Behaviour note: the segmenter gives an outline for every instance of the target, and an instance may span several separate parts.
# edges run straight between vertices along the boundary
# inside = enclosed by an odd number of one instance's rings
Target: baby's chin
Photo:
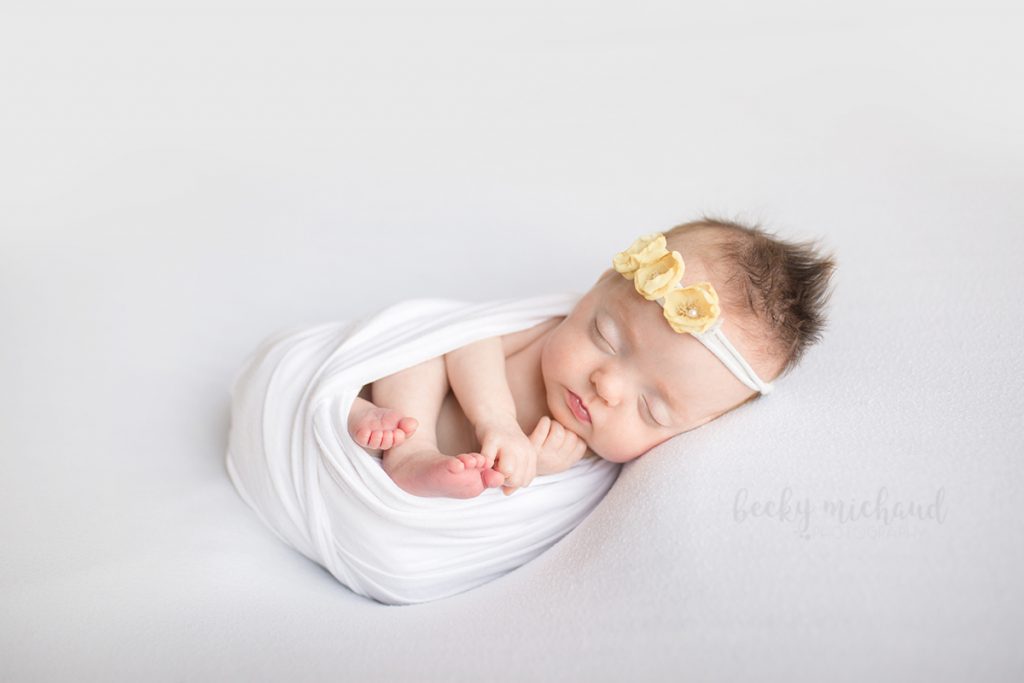
[[[588,441],[588,449],[595,453],[599,457],[607,461],[619,464],[630,462],[640,457],[644,453],[628,453],[614,452],[609,455],[607,455],[592,447]]]

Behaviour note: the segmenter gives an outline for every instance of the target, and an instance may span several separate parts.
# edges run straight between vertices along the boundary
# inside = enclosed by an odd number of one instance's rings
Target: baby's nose
[[[621,399],[621,394],[618,384],[613,378],[606,374],[595,374],[593,381],[596,393],[605,403],[611,407],[616,407]]]

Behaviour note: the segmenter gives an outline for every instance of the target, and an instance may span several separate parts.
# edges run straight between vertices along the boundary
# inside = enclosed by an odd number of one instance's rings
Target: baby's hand
[[[568,469],[582,458],[587,450],[587,443],[576,434],[548,416],[543,416],[529,438],[537,452],[537,473],[542,474],[552,474],[564,471]]]
[[[501,487],[505,495],[509,495],[521,486],[528,486],[536,475],[537,453],[534,446],[519,426],[515,418],[510,416],[505,418],[492,420],[477,426],[477,434],[481,444],[480,453],[485,457],[487,467],[492,467],[505,476],[505,484]]]

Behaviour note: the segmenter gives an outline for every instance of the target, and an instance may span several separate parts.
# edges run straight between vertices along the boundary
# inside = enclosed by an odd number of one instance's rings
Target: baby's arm
[[[449,384],[463,411],[475,430],[488,466],[492,466],[506,476],[506,481],[513,483],[504,487],[506,495],[519,486],[528,484],[536,474],[536,453],[529,439],[518,425],[514,400],[505,373],[505,356],[501,337],[492,337],[463,346],[448,353],[445,357]]]
[[[466,345],[445,354],[446,365],[449,383],[465,415],[475,427],[482,423],[516,417],[516,409],[505,371],[505,357],[500,337],[493,337]]]

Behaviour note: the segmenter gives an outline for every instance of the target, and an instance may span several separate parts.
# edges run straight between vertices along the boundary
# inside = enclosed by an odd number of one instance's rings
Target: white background
[[[0,16],[0,678],[13,680],[266,678],[620,679],[768,677],[1020,679],[1022,614],[1020,346],[1024,200],[1024,23],[1018,3],[519,2],[331,2],[3,3]],[[229,380],[248,351],[277,328],[355,317],[412,296],[450,296],[478,300],[587,288],[635,236],[695,218],[702,212],[762,223],[787,238],[822,238],[840,261],[832,328],[777,400],[700,431],[679,457],[643,460],[628,468],[593,520],[539,561],[483,589],[434,605],[392,610],[358,599],[271,536],[236,496],[224,472]],[[880,489],[922,501],[945,489],[950,518],[922,541],[782,543],[764,527],[732,521],[732,498],[741,485],[768,499],[789,484],[813,497],[870,498]],[[751,438],[771,446],[755,460],[738,457]]]

